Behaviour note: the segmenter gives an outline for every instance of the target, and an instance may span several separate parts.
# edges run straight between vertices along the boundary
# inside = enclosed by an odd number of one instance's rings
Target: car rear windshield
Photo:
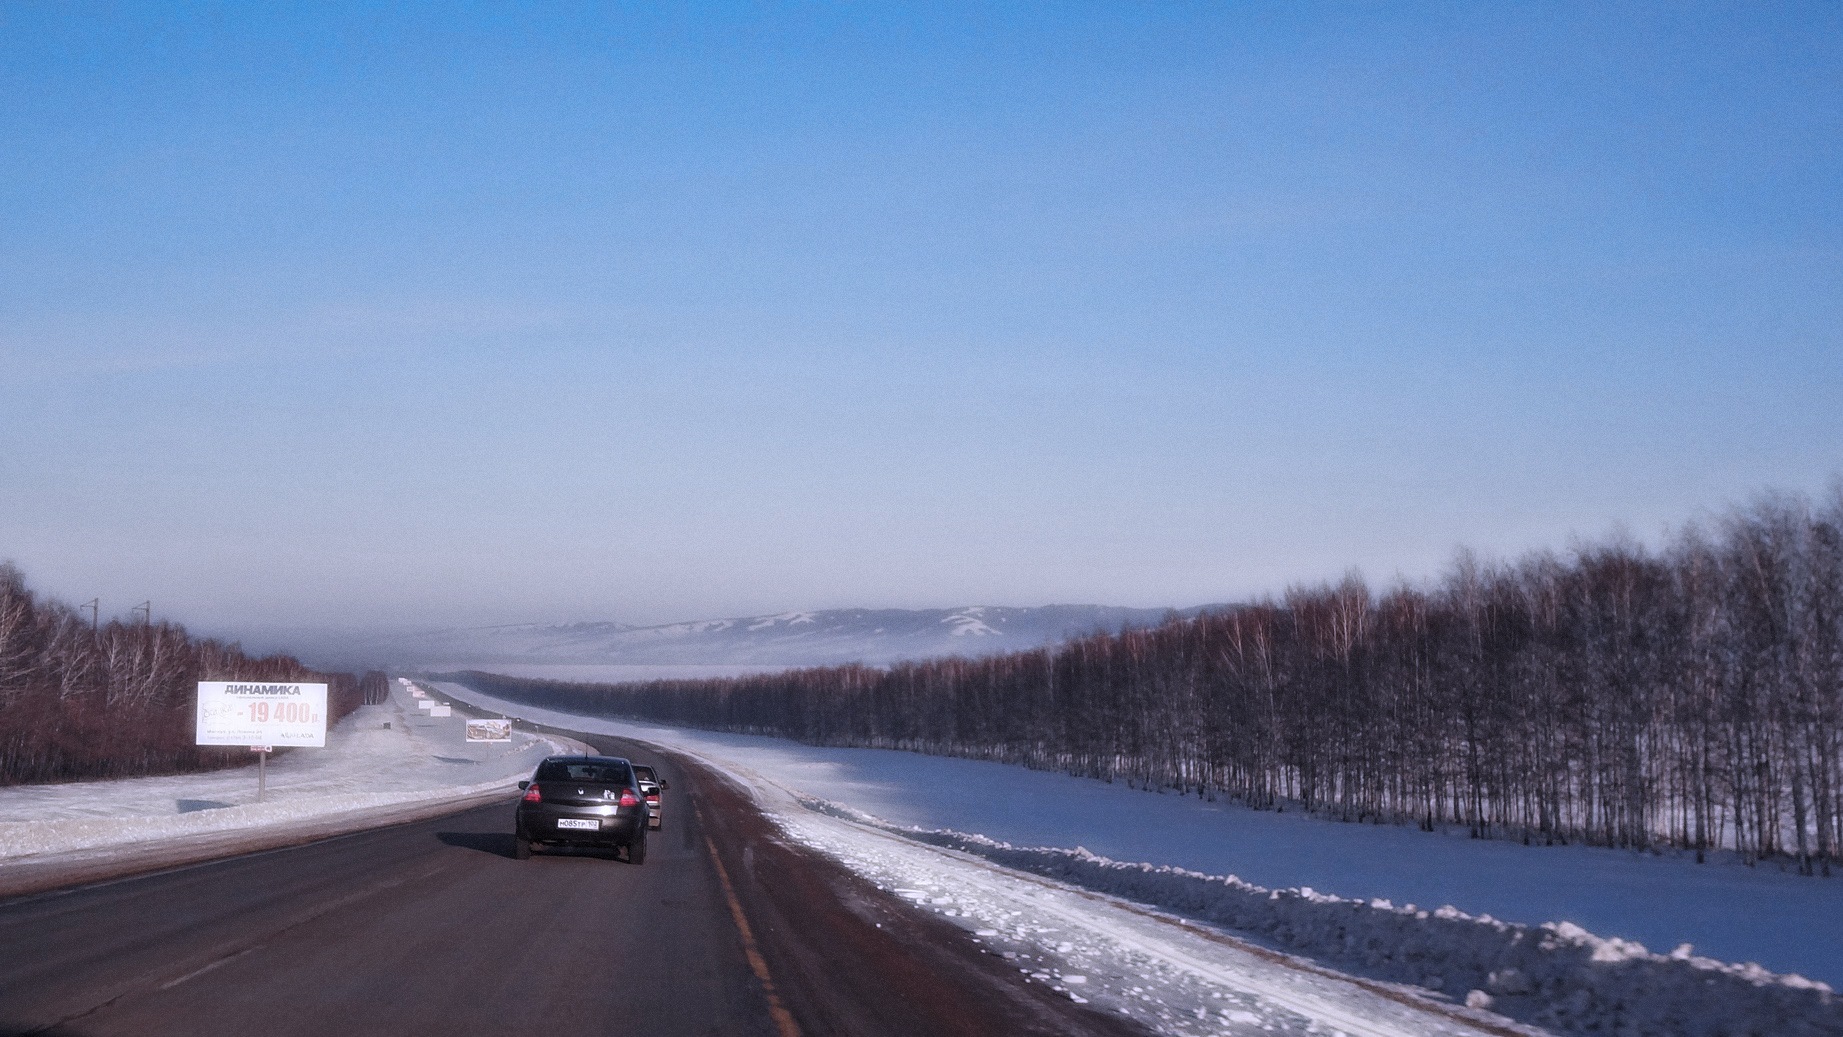
[[[634,765],[633,769],[637,779],[641,781],[656,781],[656,777],[652,767],[641,765]]]
[[[626,784],[629,780],[627,767],[618,764],[590,761],[569,761],[547,760],[540,764],[536,774],[536,781],[576,781]]]

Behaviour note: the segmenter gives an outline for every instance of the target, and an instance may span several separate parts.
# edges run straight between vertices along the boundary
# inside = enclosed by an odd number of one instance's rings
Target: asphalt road
[[[100,884],[0,901],[0,1037],[146,1035],[495,1034],[517,1033],[691,1035],[1111,1035],[1141,1032],[1029,984],[950,925],[879,891],[828,861],[781,842],[740,791],[714,775],[614,740],[589,738],[599,748],[655,764],[670,782],[664,830],[653,833],[645,866],[584,852],[511,859],[512,801],[430,820]]]

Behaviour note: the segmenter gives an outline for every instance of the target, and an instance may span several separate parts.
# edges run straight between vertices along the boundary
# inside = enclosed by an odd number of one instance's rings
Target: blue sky
[[[628,6],[13,5],[0,12],[0,550],[46,592],[119,610],[151,597],[159,614],[214,631],[337,624],[411,625],[606,618],[638,622],[822,607],[1092,602],[1170,606],[1240,598],[1361,569],[1375,584],[1436,575],[1461,544],[1500,558],[1624,527],[1644,538],[1770,487],[1818,494],[1843,468],[1843,16],[1834,4],[1175,4],[712,6],[665,13]]]

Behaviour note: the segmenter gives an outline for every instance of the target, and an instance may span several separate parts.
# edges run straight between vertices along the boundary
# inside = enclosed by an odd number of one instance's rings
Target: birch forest
[[[17,568],[0,563],[0,784],[37,783],[193,771],[248,764],[254,759],[247,749],[194,746],[196,682],[203,680],[311,681],[329,683],[329,722],[348,713],[363,700],[365,690],[351,674],[319,674],[284,654],[252,659],[234,645],[189,636],[184,627],[164,622],[100,623],[66,604],[37,598]],[[381,688],[382,673],[366,679]]]
[[[1357,576],[1144,629],[1096,634],[1053,648],[986,658],[811,669],[733,679],[590,686],[466,673],[477,689],[530,704],[734,732],[780,735],[819,745],[892,748],[997,761],[1361,822],[1463,827],[1476,837],[1631,848],[1734,851],[1750,862],[1777,858],[1811,874],[1843,861],[1843,493],[1821,503],[1779,494],[1677,532],[1656,549],[1619,537],[1497,563],[1463,553],[1438,581],[1375,592]]]

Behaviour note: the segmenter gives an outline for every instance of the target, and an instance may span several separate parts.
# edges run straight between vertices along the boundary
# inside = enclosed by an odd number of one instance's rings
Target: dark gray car
[[[639,866],[645,860],[648,811],[632,766],[626,759],[602,756],[551,756],[540,763],[531,780],[519,782],[524,794],[517,808],[515,823],[515,857],[528,859],[534,845],[584,846],[624,849],[630,862]]]

